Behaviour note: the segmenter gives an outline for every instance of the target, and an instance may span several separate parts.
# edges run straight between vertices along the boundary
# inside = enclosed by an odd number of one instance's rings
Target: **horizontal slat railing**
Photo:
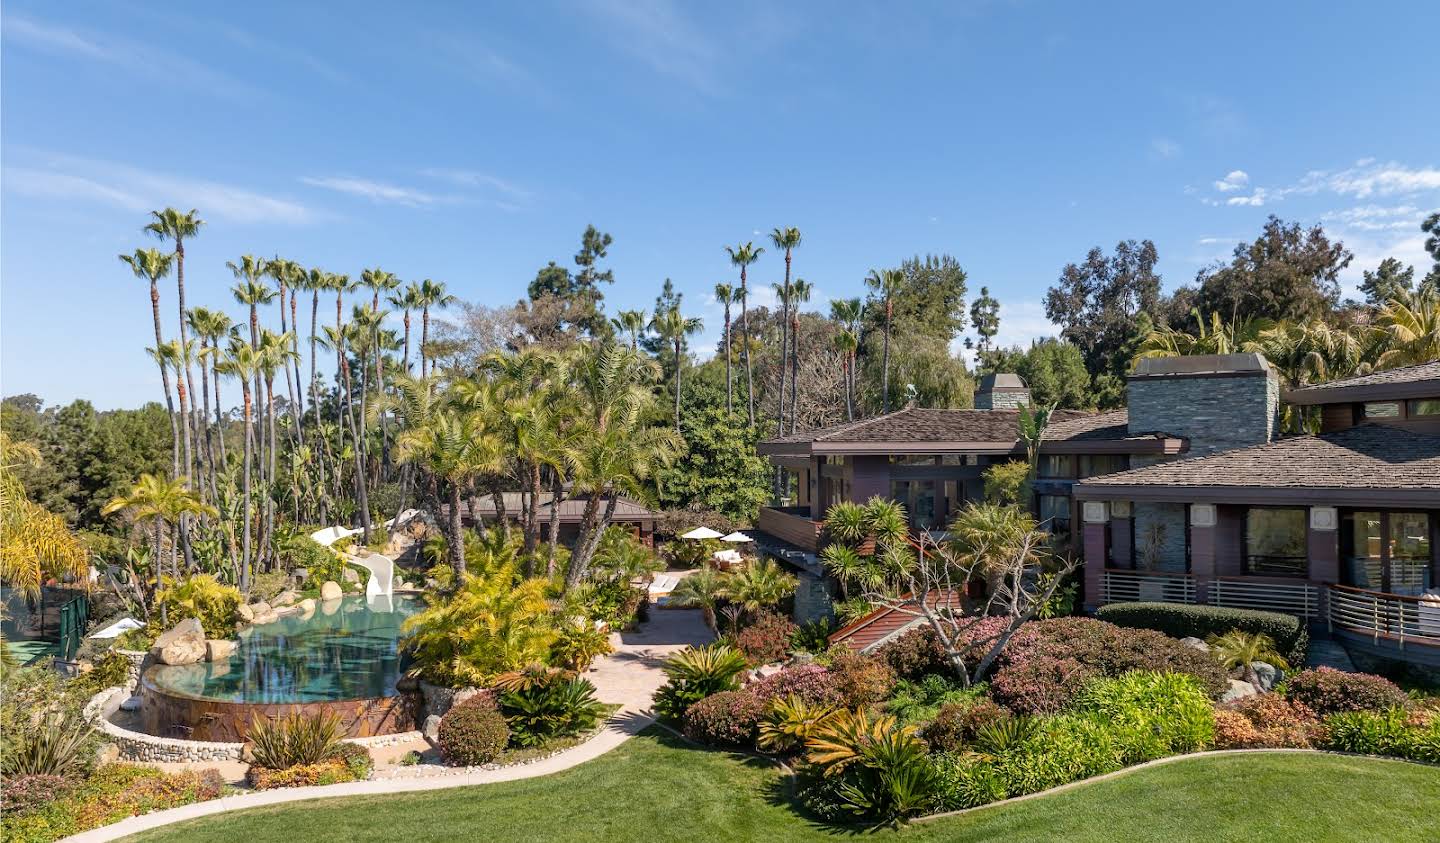
[[[1440,602],[1343,586],[1330,586],[1328,590],[1327,617],[1331,628],[1370,635],[1378,643],[1382,638],[1394,641],[1403,649],[1407,643],[1418,643],[1430,646],[1440,646]]]
[[[1129,602],[1162,602],[1195,603],[1195,581],[1193,575],[1180,573],[1170,574],[1107,569],[1104,573],[1102,603]]]
[[[759,515],[756,525],[759,530],[774,536],[791,544],[812,552],[817,550],[821,523],[799,513],[802,508],[795,508],[791,513],[782,508],[762,507],[759,511]],[[803,510],[808,513],[808,507]]]
[[[1321,611],[1321,594],[1317,588],[1306,582],[1284,583],[1228,578],[1216,578],[1209,583],[1208,590],[1209,603],[1222,607],[1271,611],[1291,614],[1308,619],[1318,617]]]

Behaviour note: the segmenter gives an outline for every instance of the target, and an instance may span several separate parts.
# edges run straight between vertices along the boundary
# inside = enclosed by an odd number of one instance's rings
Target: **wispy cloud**
[[[1182,148],[1179,143],[1169,138],[1162,137],[1158,137],[1151,140],[1150,149],[1152,156],[1159,159],[1173,159],[1179,157],[1182,153]]]
[[[413,207],[418,207],[458,201],[457,197],[448,197],[394,184],[350,176],[316,177],[305,176],[299,180],[306,185],[367,199],[378,204],[396,204]]]
[[[518,200],[528,200],[533,196],[530,191],[511,182],[487,173],[467,169],[427,168],[420,171],[422,176],[447,182],[460,187],[486,189],[492,189]]]
[[[1326,195],[1356,199],[1398,196],[1411,197],[1440,190],[1440,169],[1432,166],[1410,166],[1395,162],[1380,163],[1373,159],[1362,159],[1350,167],[1338,170],[1311,170],[1293,184],[1268,187],[1256,187],[1247,195],[1225,195],[1250,188],[1250,177],[1244,170],[1234,170],[1212,183],[1213,189],[1220,196],[1202,196],[1201,202],[1213,206],[1259,207],[1294,196]]]
[[[96,203],[131,211],[144,211],[168,206],[201,208],[206,217],[221,218],[240,223],[308,224],[317,221],[323,215],[298,202],[223,183],[157,172],[127,165],[63,155],[21,155],[36,160],[5,167],[3,185],[5,192],[51,201]]]
[[[247,83],[195,61],[159,48],[124,38],[49,23],[29,17],[8,14],[4,16],[3,38],[15,46],[57,56],[101,63],[121,68],[128,72],[229,98],[249,100],[258,98],[262,92]]]
[[[656,71],[705,94],[718,94],[721,88],[717,70],[725,54],[720,43],[687,17],[684,6],[671,0],[587,0],[582,6],[605,32],[616,49],[630,54]]]

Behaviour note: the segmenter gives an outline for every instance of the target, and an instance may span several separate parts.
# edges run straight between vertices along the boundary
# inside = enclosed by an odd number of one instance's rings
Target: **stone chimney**
[[[1202,456],[1272,441],[1277,435],[1280,387],[1276,372],[1259,353],[1242,354],[1185,356],[1141,359],[1127,381],[1129,432],[1133,435],[1164,433],[1188,439],[1187,457]]]
[[[974,408],[983,410],[1002,409],[1011,410],[1031,403],[1030,393],[1025,383],[1018,375],[1011,373],[996,373],[983,376],[978,385],[974,400]]]

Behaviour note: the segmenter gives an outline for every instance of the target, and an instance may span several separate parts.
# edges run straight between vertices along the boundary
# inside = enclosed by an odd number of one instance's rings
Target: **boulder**
[[[98,748],[96,758],[97,764],[102,766],[108,764],[117,762],[121,760],[121,754],[120,747],[116,744],[112,742],[107,742]]]
[[[158,636],[150,652],[162,665],[184,665],[197,663],[205,659],[206,651],[206,640],[204,632],[198,619],[188,618],[179,622],[172,629]]]
[[[327,581],[321,586],[320,593],[321,600],[326,601],[337,600],[343,596],[343,593],[340,585],[333,581]]]
[[[425,718],[422,730],[425,738],[433,743],[438,742],[438,730],[442,717],[439,715],[432,714]]]
[[[271,605],[277,608],[291,606],[298,602],[299,596],[295,591],[287,590],[282,592],[271,601]]]
[[[240,752],[240,760],[247,764],[254,764],[254,742],[247,740],[242,745]]]
[[[256,614],[250,605],[242,604],[237,607],[237,616],[242,623],[252,623]]]
[[[1262,662],[1252,662],[1250,666],[1259,682],[1260,690],[1266,692],[1272,691],[1277,683],[1283,678],[1283,673],[1272,665]]]
[[[299,614],[302,610],[297,606],[292,605],[278,608],[273,611],[277,617],[286,617],[292,615]]]
[[[1204,641],[1196,637],[1186,637],[1181,639],[1181,643],[1203,652],[1207,652],[1211,649]]]
[[[225,639],[207,639],[206,644],[207,649],[206,660],[212,662],[223,661],[229,658],[234,652],[238,642]]]
[[[1240,680],[1231,679],[1229,682],[1229,688],[1222,697],[1220,703],[1229,703],[1258,694],[1259,690],[1251,683]]]
[[[119,710],[129,712],[139,711],[141,707],[141,698],[138,696],[131,696],[119,704]]]
[[[273,609],[267,607],[263,613],[257,613],[254,618],[253,623],[255,626],[270,624],[276,622],[279,618],[278,613]]]
[[[313,598],[307,598],[299,602],[298,606],[302,614],[307,616],[315,611],[317,601]]]
[[[355,569],[347,566],[343,571],[342,578],[346,583],[358,584],[360,581],[360,575]]]
[[[257,617],[265,614],[269,614],[272,612],[272,608],[269,603],[262,601],[258,601],[250,605],[253,615]]]

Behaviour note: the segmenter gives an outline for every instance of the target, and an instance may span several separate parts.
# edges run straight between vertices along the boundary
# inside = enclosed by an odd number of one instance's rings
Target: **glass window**
[[[1073,455],[1041,455],[1039,463],[1037,476],[1055,478],[1069,478],[1073,476]]]
[[[1252,575],[1305,577],[1308,572],[1306,509],[1293,509],[1252,508],[1247,511],[1245,573]]]
[[[1379,591],[1382,587],[1382,551],[1381,512],[1355,511],[1346,514],[1343,523],[1342,548],[1346,555],[1344,575],[1344,584]]]
[[[1052,543],[1058,547],[1068,545],[1071,538],[1071,497],[1056,495],[1038,495],[1037,499],[1038,519],[1040,526],[1051,535]]]
[[[937,463],[938,459],[937,455],[895,455],[890,457],[890,463],[894,465],[933,465]]]
[[[1124,455],[1081,455],[1079,459],[1079,477],[1084,478],[1124,471],[1128,468],[1128,457]]]
[[[1367,418],[1396,418],[1400,416],[1400,406],[1398,402],[1373,402],[1364,404],[1364,416]]]
[[[1411,416],[1425,416],[1440,415],[1440,398],[1434,399],[1415,399],[1408,402],[1408,414]]]
[[[1397,594],[1418,595],[1429,588],[1431,549],[1429,516],[1425,513],[1407,512],[1393,512],[1389,514],[1389,537],[1390,575],[1387,590]]]
[[[932,480],[891,481],[891,498],[905,507],[911,528],[917,530],[941,529],[941,525],[937,516],[936,496],[936,483]]]

